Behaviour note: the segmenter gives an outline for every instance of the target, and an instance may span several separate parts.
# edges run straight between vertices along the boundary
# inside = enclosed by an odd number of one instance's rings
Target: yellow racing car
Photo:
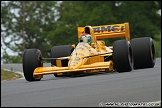
[[[25,49],[23,55],[23,71],[26,81],[40,81],[43,76],[47,74],[52,74],[56,77],[60,77],[65,75],[86,74],[97,72],[115,72],[113,71],[122,72],[128,72],[133,70],[131,69],[153,68],[155,64],[155,49],[153,41],[151,37],[145,37],[130,39],[130,34],[129,23],[124,23],[120,24],[116,24],[96,26],[92,26],[78,27],[78,44],[66,45],[55,46],[51,48],[51,58],[43,58],[40,49]],[[124,37],[124,39],[115,41],[112,46],[106,46],[104,41],[100,39],[109,38],[115,38],[117,37]],[[47,60],[51,60],[51,66],[47,67],[43,66],[43,60]]]

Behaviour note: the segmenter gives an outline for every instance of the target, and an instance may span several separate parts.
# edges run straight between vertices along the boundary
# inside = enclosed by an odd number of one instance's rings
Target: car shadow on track
[[[48,78],[44,79],[42,77],[41,81],[57,80],[66,79],[76,78],[87,77],[94,76],[105,75],[118,74],[118,72],[98,72],[94,73],[82,74],[65,75],[66,76],[56,77],[53,75],[53,77],[51,77],[47,79]]]

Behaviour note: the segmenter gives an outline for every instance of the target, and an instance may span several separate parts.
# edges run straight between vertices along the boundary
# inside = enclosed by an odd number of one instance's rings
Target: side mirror
[[[91,43],[91,46],[94,47],[95,47],[95,43]]]
[[[76,46],[75,43],[74,45],[73,43],[72,46],[75,50]]]

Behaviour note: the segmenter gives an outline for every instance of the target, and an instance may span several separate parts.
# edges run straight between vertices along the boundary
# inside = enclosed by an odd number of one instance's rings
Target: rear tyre
[[[23,56],[23,72],[26,80],[29,81],[40,81],[41,79],[42,78],[37,78],[37,79],[33,77],[33,73],[36,68],[38,67],[42,67],[43,65],[43,63],[40,58],[42,57],[41,51],[37,49],[25,49]]]
[[[152,38],[148,37],[143,37],[145,38],[137,38],[131,39],[131,44],[133,56],[134,62],[133,68],[136,69],[149,68],[153,68],[155,64],[155,49],[154,44]]]
[[[52,47],[51,52],[51,56],[52,58],[56,58],[70,56],[72,52],[74,49],[71,45],[62,45],[60,46],[56,46]],[[62,60],[62,67],[68,66],[68,60]],[[57,66],[56,65],[56,60],[51,60],[51,65]],[[55,77],[60,77],[60,75],[54,74]]]
[[[131,49],[130,42],[126,40],[117,40],[119,41],[115,41],[113,45],[113,59],[115,68],[117,72],[128,72],[132,70],[132,65],[133,61],[132,57],[132,53]]]

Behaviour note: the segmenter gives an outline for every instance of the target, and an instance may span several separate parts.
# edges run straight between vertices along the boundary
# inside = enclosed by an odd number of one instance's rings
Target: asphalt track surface
[[[23,78],[15,80],[7,81],[1,81],[1,107],[99,107],[99,105],[106,106],[106,104],[112,102],[116,103],[131,102],[138,102],[136,103],[161,101],[161,58],[156,58],[156,63],[154,68],[141,69],[137,70],[133,70],[130,72],[119,73],[117,72],[91,75],[75,77],[71,77],[55,78],[52,74],[48,75],[44,75],[41,81],[33,82],[28,82]],[[22,72],[22,64],[5,64],[0,67],[11,69]]]

